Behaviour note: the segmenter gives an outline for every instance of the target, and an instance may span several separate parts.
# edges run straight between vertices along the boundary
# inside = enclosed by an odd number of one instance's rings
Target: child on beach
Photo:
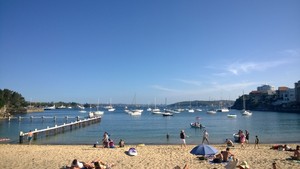
[[[254,148],[257,148],[255,147],[260,148],[258,147],[259,141],[259,139],[257,135],[255,137],[255,144]]]

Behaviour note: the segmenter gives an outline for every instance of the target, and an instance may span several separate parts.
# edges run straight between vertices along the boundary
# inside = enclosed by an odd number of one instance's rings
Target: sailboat
[[[135,109],[127,110],[126,112],[131,115],[134,116],[140,116],[142,114],[143,110],[144,109],[139,109],[137,108],[136,99],[136,95],[135,93],[133,101],[135,105],[136,108]]]
[[[96,116],[99,116],[104,114],[104,111],[100,111],[98,110],[99,106],[99,100],[98,98],[98,103],[96,107],[98,109],[92,113]]]
[[[253,113],[248,110],[246,110],[245,100],[244,96],[244,92],[243,95],[243,108],[241,112],[243,116],[251,116],[252,114]]]
[[[110,105],[104,107],[110,112],[111,112],[115,111],[115,107],[114,109],[111,103],[111,98],[110,100]]]
[[[229,109],[225,107],[223,107],[223,105],[222,98],[219,102],[219,108],[215,110],[218,112],[225,112],[225,113],[229,112]]]
[[[162,114],[162,113],[159,108],[156,107],[156,97],[155,100],[155,107],[156,108],[152,109],[152,113],[155,114]]]
[[[191,102],[190,100],[190,109],[189,107],[188,112],[193,113],[195,112],[193,108],[192,110]]]

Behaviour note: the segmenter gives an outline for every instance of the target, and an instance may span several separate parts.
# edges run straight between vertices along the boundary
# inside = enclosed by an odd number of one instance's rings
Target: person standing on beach
[[[33,137],[33,133],[31,129],[28,133],[28,139],[27,137],[28,141],[29,146],[30,145],[32,141]]]
[[[249,143],[249,131],[247,130],[245,130],[246,142],[247,143]]]
[[[102,138],[103,146],[104,148],[108,148],[109,146],[109,137],[107,132],[104,132],[103,139]]]
[[[202,144],[205,142],[203,141],[207,141],[208,145],[209,144],[209,140],[208,139],[209,135],[207,131],[205,130],[204,129],[203,136]]]
[[[246,139],[245,135],[242,131],[240,134],[240,138],[241,148],[244,149],[245,149],[244,142],[245,144]]]
[[[257,148],[255,147],[260,148],[258,147],[259,141],[259,139],[257,135],[255,137],[255,144],[254,148]]]
[[[181,130],[180,134],[180,138],[182,141],[181,147],[184,147],[182,146],[186,147],[186,142],[185,137],[186,139],[186,135],[184,131],[185,130]]]

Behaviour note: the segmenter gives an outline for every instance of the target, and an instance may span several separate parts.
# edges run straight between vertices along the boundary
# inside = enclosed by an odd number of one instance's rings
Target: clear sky
[[[0,89],[6,88],[20,93],[28,100],[49,102],[63,101],[67,102],[94,103],[99,99],[101,103],[132,103],[135,94],[137,103],[152,104],[156,97],[157,103],[172,103],[185,100],[206,100],[229,99],[234,100],[244,92],[248,93],[263,84],[269,84],[275,87],[284,86],[294,88],[294,83],[300,80],[300,0],[294,0],[178,0],[87,0],[0,0]]]

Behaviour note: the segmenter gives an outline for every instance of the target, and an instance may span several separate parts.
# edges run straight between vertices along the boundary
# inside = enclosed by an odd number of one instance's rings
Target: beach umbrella
[[[193,148],[190,152],[191,154],[198,155],[215,155],[218,151],[217,149],[212,146],[204,144],[201,144]]]

